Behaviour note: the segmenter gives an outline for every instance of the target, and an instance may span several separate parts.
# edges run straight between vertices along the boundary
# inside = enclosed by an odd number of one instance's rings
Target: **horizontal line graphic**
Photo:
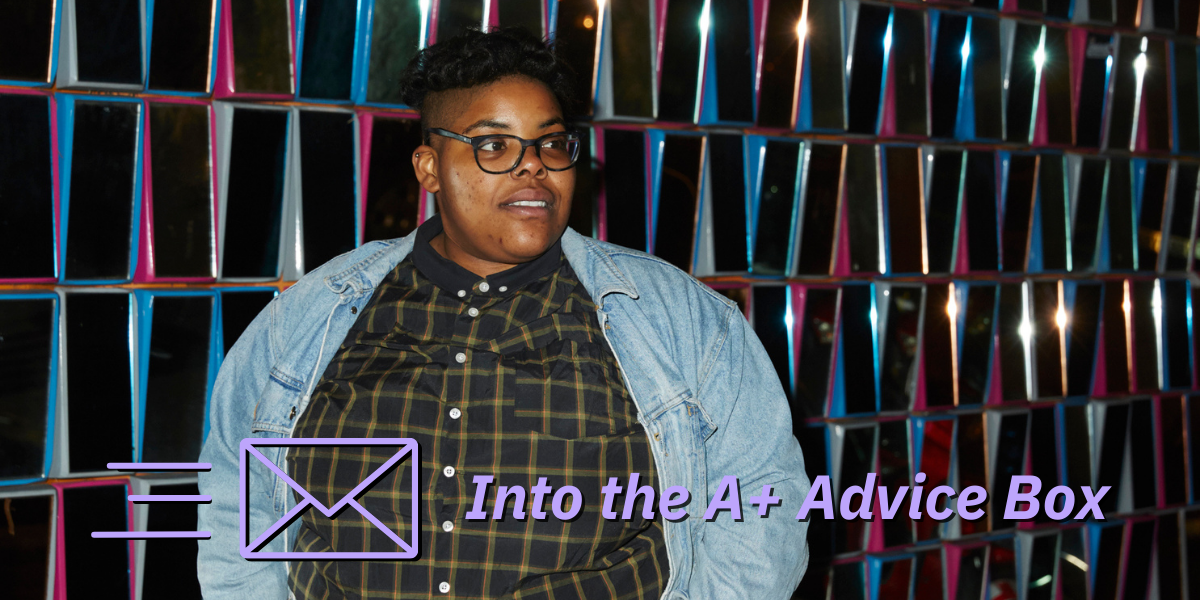
[[[146,462],[142,463],[107,463],[107,468],[111,470],[140,471],[163,470],[190,470],[194,471],[207,470],[211,470],[211,463],[159,463]]]
[[[211,532],[205,531],[137,531],[133,532],[117,531],[96,531],[91,534],[91,538],[130,539],[146,539],[169,538],[192,539],[211,539]]]
[[[133,502],[211,502],[212,498],[208,495],[129,495],[128,499]]]

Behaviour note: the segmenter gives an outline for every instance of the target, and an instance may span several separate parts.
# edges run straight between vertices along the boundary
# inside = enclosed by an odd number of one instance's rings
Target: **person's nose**
[[[548,172],[540,158],[535,146],[523,147],[523,153],[516,167],[509,173],[515,178],[532,177],[536,179],[543,179],[547,176]]]

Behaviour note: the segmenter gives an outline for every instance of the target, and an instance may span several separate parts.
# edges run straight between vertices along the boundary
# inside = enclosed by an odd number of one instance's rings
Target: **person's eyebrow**
[[[478,121],[465,128],[462,133],[466,134],[474,129],[487,127],[504,130],[512,129],[508,124],[494,120],[485,118]]]
[[[565,125],[565,120],[561,117],[555,117],[546,121],[539,125],[539,129],[545,129],[555,125]]]

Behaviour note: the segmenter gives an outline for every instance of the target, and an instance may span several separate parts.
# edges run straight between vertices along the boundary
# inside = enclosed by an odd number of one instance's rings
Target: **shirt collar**
[[[587,237],[568,227],[560,240],[563,257],[571,266],[591,296],[598,300],[611,293],[623,294],[635,299],[639,298],[639,291],[633,282],[615,262],[616,256],[624,260],[657,260],[644,253]],[[418,232],[415,228],[405,237],[370,242],[353,252],[346,261],[330,265],[331,269],[341,269],[327,276],[318,269],[327,288],[335,294],[367,295],[406,257],[412,252]]]
[[[439,287],[461,297],[466,295],[458,292],[470,290],[467,294],[508,295],[525,285],[550,274],[560,268],[563,259],[560,239],[556,241],[544,254],[532,261],[520,264],[484,278],[473,273],[439,254],[430,244],[431,240],[444,231],[440,215],[435,215],[418,227],[412,252],[412,259],[417,269]]]

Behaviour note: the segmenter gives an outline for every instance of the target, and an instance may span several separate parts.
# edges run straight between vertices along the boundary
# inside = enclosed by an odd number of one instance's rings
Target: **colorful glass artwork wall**
[[[582,233],[656,254],[738,302],[766,347],[788,397],[809,477],[829,475],[835,497],[877,472],[880,486],[982,485],[990,493],[983,520],[811,520],[809,569],[794,598],[883,600],[981,598],[1075,599],[1196,597],[1200,586],[1200,399],[1196,228],[1200,172],[1200,0],[359,0],[16,0],[0,4],[0,397],[0,493],[8,526],[0,528],[0,579],[14,597],[65,598],[85,586],[132,598],[197,598],[194,540],[119,541],[90,539],[89,530],[195,529],[194,509],[125,502],[129,493],[195,494],[195,475],[116,472],[108,462],[194,462],[207,430],[207,400],[222,357],[256,314],[281,290],[328,259],[370,241],[406,235],[436,210],[407,165],[421,137],[415,112],[398,103],[397,76],[417,50],[469,27],[522,26],[554,39],[575,72],[583,104],[573,124],[585,137],[570,225]],[[1044,486],[1113,486],[1102,505],[1107,521],[1003,520],[1009,480],[1036,474]],[[797,510],[801,499],[785,499],[782,514]]]

